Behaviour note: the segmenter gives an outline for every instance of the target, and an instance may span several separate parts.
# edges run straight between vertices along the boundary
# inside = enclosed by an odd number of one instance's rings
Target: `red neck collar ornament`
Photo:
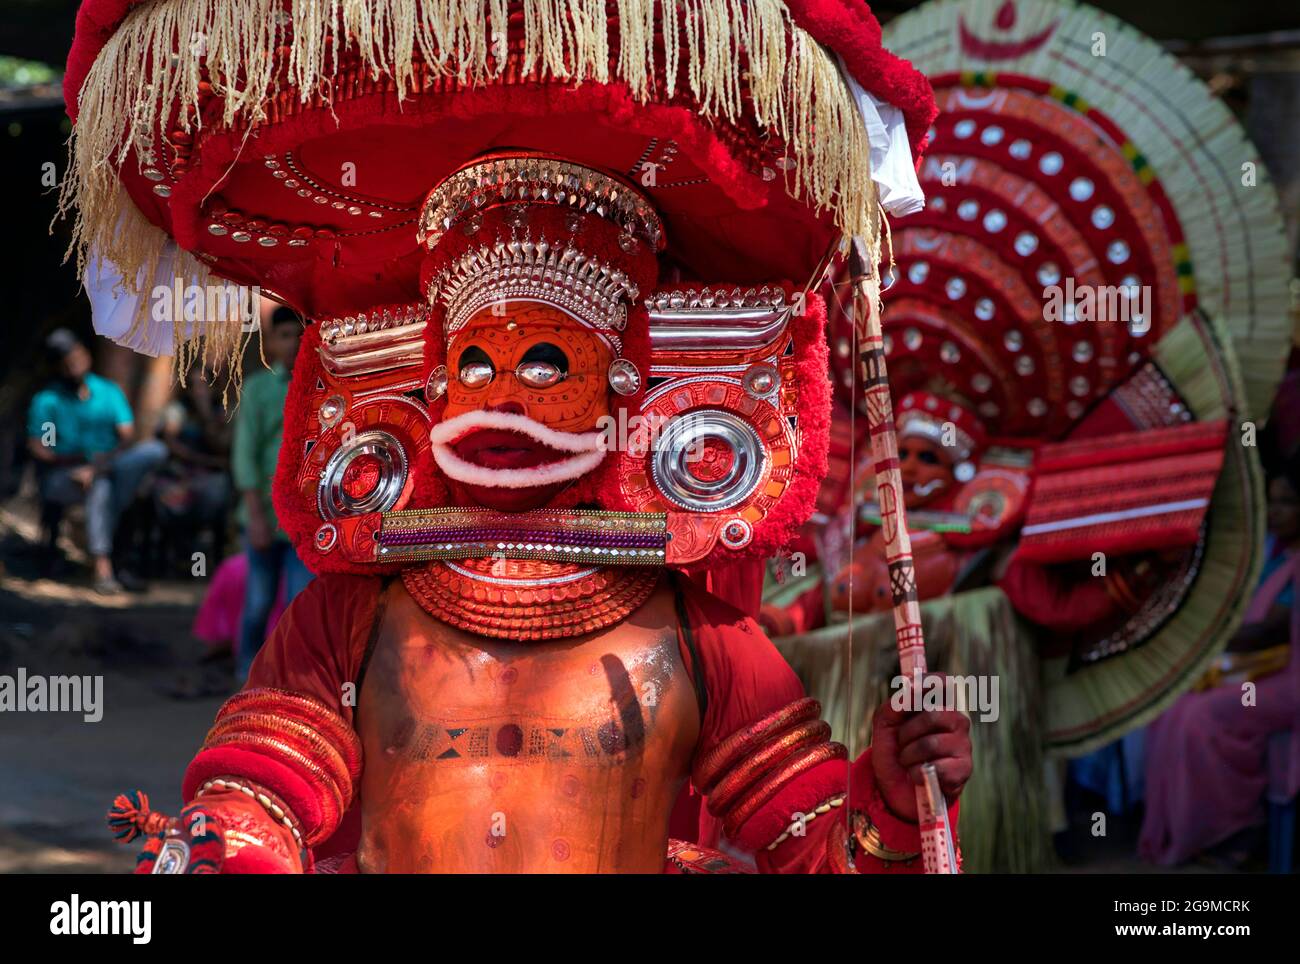
[[[660,578],[662,569],[645,567],[615,567],[595,568],[573,563],[490,558],[431,562],[422,567],[405,569],[402,576],[406,590],[423,610],[443,623],[480,636],[529,642],[572,637],[594,632],[623,621],[649,598]]]

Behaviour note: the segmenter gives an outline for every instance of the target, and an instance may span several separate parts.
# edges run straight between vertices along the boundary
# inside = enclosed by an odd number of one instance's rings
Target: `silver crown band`
[[[608,337],[616,352],[621,354],[621,341],[616,332],[621,332],[626,324],[627,303],[638,298],[639,290],[623,271],[588,256],[569,244],[561,247],[542,240],[500,242],[469,251],[438,273],[430,282],[427,293],[430,303],[441,300],[446,310],[445,333],[449,340],[475,313],[492,304],[520,300],[535,300],[560,308]]]
[[[321,340],[327,344],[343,343],[356,336],[399,328],[418,323],[422,324],[428,320],[429,310],[427,305],[414,304],[373,310],[369,312],[359,312],[353,315],[326,318],[319,321]]]
[[[952,423],[956,445],[951,448],[944,443],[944,425],[948,423],[934,414],[914,409],[907,409],[897,415],[897,429],[898,437],[917,436],[925,438],[948,451],[953,451],[953,463],[971,459],[974,449],[974,439],[967,433]]]
[[[663,245],[662,221],[647,200],[626,184],[601,172],[570,162],[536,156],[522,155],[489,160],[463,169],[450,176],[429,195],[421,211],[417,237],[431,251],[446,232],[490,206],[513,202],[554,205],[598,216],[618,226],[625,236],[642,237],[655,252]]]

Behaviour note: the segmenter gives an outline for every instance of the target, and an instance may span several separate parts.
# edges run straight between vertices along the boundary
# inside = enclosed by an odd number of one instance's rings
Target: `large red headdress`
[[[557,331],[573,322],[567,347],[584,356],[563,382],[576,394],[602,384],[614,423],[652,425],[658,442],[644,451],[624,445],[546,505],[540,532],[597,530],[579,556],[698,565],[772,550],[807,512],[824,462],[827,414],[821,300],[802,294],[846,235],[877,247],[881,206],[904,210],[916,201],[912,161],[935,110],[925,79],[879,47],[879,29],[864,5],[848,0],[682,4],[623,2],[446,4],[429,0],[385,0],[343,5],[290,0],[86,0],[65,83],[76,124],[65,202],[78,205],[80,253],[112,257],[130,289],[146,293],[162,273],[255,286],[312,319],[291,390],[277,488],[281,519],[315,569],[353,569],[487,549],[484,519],[469,519],[428,438],[463,388],[529,383],[540,398],[557,366],[500,337],[517,318],[492,314],[493,306],[538,302]],[[215,319],[184,319],[175,337],[230,335]],[[501,538],[511,552],[559,553],[557,539]],[[631,516],[572,515],[576,502]],[[575,396],[563,431],[581,435]],[[126,340],[157,345],[136,329]]]
[[[864,4],[847,0],[682,4],[623,2],[445,4],[431,0],[386,0],[341,4],[286,0],[86,0],[64,83],[76,128],[64,202],[78,206],[78,250],[112,257],[130,288],[145,290],[169,235],[186,254],[177,269],[260,286],[314,319],[413,300],[421,257],[415,234],[423,198],[468,161],[493,149],[537,151],[635,180],[671,229],[671,259],[694,277],[721,278],[745,288],[783,278],[803,284],[834,240],[846,234],[877,240],[879,179],[917,154],[935,106],[924,77],[880,48],[880,30]]]

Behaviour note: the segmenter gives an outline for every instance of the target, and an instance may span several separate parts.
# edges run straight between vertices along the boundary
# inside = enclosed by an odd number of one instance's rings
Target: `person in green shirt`
[[[310,582],[312,576],[277,523],[271,495],[278,455],[282,440],[284,406],[302,334],[302,324],[291,309],[280,307],[273,312],[263,348],[273,367],[255,374],[246,380],[235,420],[231,458],[233,481],[239,496],[238,514],[244,529],[248,570],[237,657],[238,678],[244,679],[269,630],[267,625],[282,578],[285,585],[287,603]]]
[[[133,500],[144,477],[165,462],[168,450],[156,439],[134,442],[135,426],[132,409],[120,386],[91,372],[92,356],[84,344],[68,329],[59,328],[46,338],[47,354],[56,368],[56,378],[32,398],[27,417],[27,449],[37,464],[41,502],[54,506],[85,503],[87,547],[93,561],[95,590],[102,594],[117,594],[125,588],[143,588],[142,584],[120,572],[115,574],[111,553],[120,515]],[[46,535],[52,550],[57,524]]]

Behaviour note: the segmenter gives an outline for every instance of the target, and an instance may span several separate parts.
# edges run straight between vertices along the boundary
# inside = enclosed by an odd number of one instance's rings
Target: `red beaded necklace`
[[[568,562],[485,558],[454,561],[434,561],[402,571],[402,578],[409,595],[432,617],[457,628],[488,637],[529,641],[566,638],[593,632],[624,620],[650,597],[663,571],[656,567],[590,567]]]

